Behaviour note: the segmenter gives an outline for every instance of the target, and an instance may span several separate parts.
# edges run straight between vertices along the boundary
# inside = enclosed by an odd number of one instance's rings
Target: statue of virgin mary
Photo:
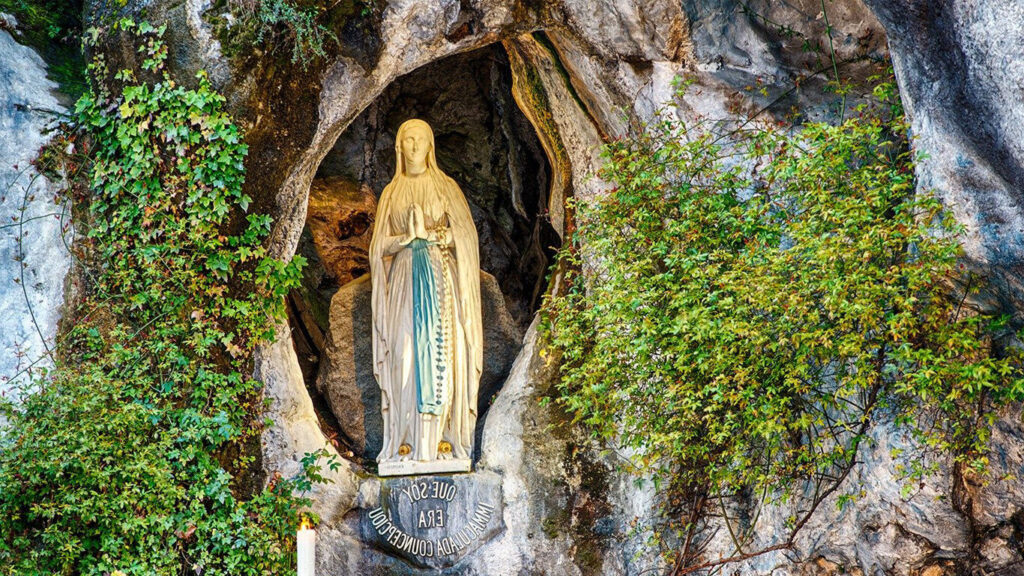
[[[402,124],[395,139],[396,172],[380,196],[370,250],[374,373],[382,392],[381,406],[384,425],[383,447],[377,459],[381,476],[470,470],[477,405],[477,391],[482,368],[482,339],[478,236],[467,202],[457,183],[440,170],[435,159],[433,131],[425,121],[413,119]]]

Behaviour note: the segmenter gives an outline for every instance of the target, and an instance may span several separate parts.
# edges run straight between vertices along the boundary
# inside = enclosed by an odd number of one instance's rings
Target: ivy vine
[[[272,479],[265,488],[253,486],[259,434],[264,427],[262,385],[250,377],[254,346],[273,337],[273,327],[283,316],[283,296],[299,283],[302,257],[284,263],[269,256],[265,243],[272,222],[268,215],[247,213],[251,199],[242,191],[246,146],[241,132],[224,109],[224,101],[201,72],[190,86],[175,81],[165,68],[164,29],[126,19],[85,35],[122,34],[138,46],[139,64],[111,73],[100,53],[87,68],[94,82],[74,107],[78,131],[68,137],[86,161],[81,230],[76,247],[87,286],[58,345],[56,366],[19,405],[3,405],[7,422],[0,433],[0,574],[279,575],[293,569],[294,531],[306,499],[294,496],[322,479],[319,453],[306,456],[300,476]]]

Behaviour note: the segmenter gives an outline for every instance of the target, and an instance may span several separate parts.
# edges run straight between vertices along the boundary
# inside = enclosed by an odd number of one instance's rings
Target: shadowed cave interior
[[[512,97],[512,72],[503,46],[495,44],[481,49],[444,58],[398,78],[348,126],[321,163],[310,190],[307,219],[297,252],[307,259],[303,285],[289,296],[289,320],[298,359],[324,434],[345,457],[373,469],[382,431],[379,389],[373,376],[370,332],[368,251],[377,199],[395,171],[394,136],[400,124],[411,117],[426,120],[434,130],[438,165],[459,184],[469,203],[479,236],[481,270],[494,278],[482,277],[482,304],[484,315],[484,372],[480,384],[475,449],[478,458],[482,428],[486,413],[521,347],[522,335],[538,308],[546,286],[547,269],[561,241],[547,217],[551,168],[532,125]]]

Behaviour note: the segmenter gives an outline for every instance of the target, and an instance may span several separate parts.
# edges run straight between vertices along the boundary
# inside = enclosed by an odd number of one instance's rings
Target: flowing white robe
[[[429,461],[448,457],[471,459],[479,377],[482,366],[482,332],[480,324],[479,275],[477,236],[466,201],[454,181],[438,171],[429,170],[418,176],[396,177],[381,195],[371,249],[371,269],[374,310],[374,371],[382,390],[382,411],[384,423],[383,447],[378,462],[405,460]],[[408,234],[408,211],[414,203],[422,208],[426,229],[445,228],[448,242],[430,245],[428,250],[438,292],[442,322],[445,326],[447,361],[443,391],[444,407],[440,416],[418,412],[416,380],[416,355],[413,322],[413,295],[412,248],[398,242]],[[438,455],[438,446],[442,440],[451,443],[453,453]],[[413,449],[409,455],[400,455],[399,450],[404,443]]]

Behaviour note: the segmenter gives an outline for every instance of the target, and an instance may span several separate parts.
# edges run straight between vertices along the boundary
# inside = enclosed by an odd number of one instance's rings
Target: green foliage
[[[276,40],[282,37],[287,38],[292,47],[292,63],[301,62],[305,64],[317,57],[323,57],[325,53],[325,40],[337,41],[337,37],[329,30],[316,21],[325,10],[321,6],[300,6],[288,0],[259,0],[257,12],[255,16],[258,21],[257,41],[262,42],[269,36]]]
[[[229,25],[222,18],[218,24],[221,38],[227,46],[229,53],[236,56],[250,52],[253,46],[265,47],[269,52],[290,51],[290,62],[301,64],[304,69],[314,61],[327,55],[328,46],[339,43],[335,30],[340,30],[349,20],[366,19],[373,15],[376,0],[344,0],[327,3],[317,0],[229,0],[228,4],[235,16],[234,21]]]
[[[731,133],[710,122],[690,127],[668,119],[655,122],[638,135],[609,144],[603,177],[615,187],[606,197],[576,204],[578,228],[561,258],[566,290],[544,303],[545,327],[561,363],[560,403],[597,436],[635,449],[637,467],[669,481],[671,486],[714,496],[752,489],[759,493],[814,495],[815,505],[842,482],[872,424],[885,417],[913,432],[925,447],[953,455],[962,466],[984,470],[989,426],[998,407],[1024,399],[1024,382],[1017,353],[995,346],[1004,322],[968,311],[963,298],[952,297],[952,279],[960,278],[958,228],[934,197],[916,194],[902,113],[891,83],[875,89],[881,104],[837,126],[809,124],[795,134],[749,120]]]
[[[193,89],[176,84],[164,70],[163,29],[123,20],[107,33],[126,32],[141,40],[142,68],[115,74],[122,91],[115,97],[98,88],[83,95],[75,108],[81,131],[91,146],[88,236],[79,242],[90,254],[90,286],[61,345],[56,367],[18,407],[6,406],[8,421],[0,437],[0,574],[99,574],[178,575],[282,574],[290,570],[299,511],[308,502],[292,495],[321,480],[317,453],[304,458],[305,473],[293,479],[275,479],[267,489],[250,491],[241,482],[253,474],[254,454],[246,446],[257,440],[263,424],[261,384],[250,378],[253,347],[273,335],[273,324],[283,316],[282,296],[298,283],[302,260],[283,263],[271,258],[263,244],[271,223],[269,216],[245,213],[250,200],[242,191],[245,148],[240,132],[223,109],[224,100],[200,73]],[[89,66],[93,75],[107,74],[101,59]],[[136,75],[152,76],[151,82],[136,81]]]
[[[79,96],[85,88],[84,65],[80,48],[80,37],[82,6],[79,0],[0,0],[0,12],[14,15],[18,22],[17,31],[12,31],[18,42],[32,47],[46,60],[49,77],[57,83],[62,91],[73,97]]]

